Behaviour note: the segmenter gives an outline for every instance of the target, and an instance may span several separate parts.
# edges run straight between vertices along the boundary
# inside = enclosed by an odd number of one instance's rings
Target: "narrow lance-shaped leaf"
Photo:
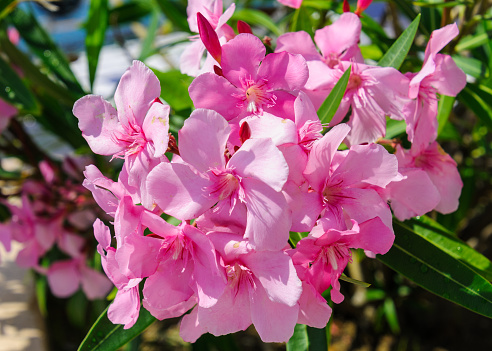
[[[398,70],[406,57],[410,49],[415,37],[420,20],[420,13],[412,22],[408,27],[400,36],[389,49],[384,55],[378,63],[378,66],[388,67],[392,67]]]
[[[52,40],[49,35],[40,25],[36,19],[32,14],[24,12],[20,8],[16,8],[8,18],[14,25],[31,50],[49,69],[55,76],[59,79],[74,93],[80,97],[85,94],[72,71],[70,67],[67,59],[63,53]]]
[[[324,351],[328,350],[327,336],[326,335],[325,328],[321,329],[314,328],[301,324],[297,324],[295,327],[293,336],[291,338],[287,343],[286,347],[287,351]]]
[[[458,96],[458,99],[470,108],[475,114],[488,128],[492,128],[492,93],[487,91],[487,87],[480,85],[472,84],[468,84],[460,93]]]
[[[351,70],[351,65],[343,74],[330,93],[318,110],[318,115],[320,120],[323,125],[329,123],[335,114],[345,93],[349,81]]]
[[[90,3],[88,18],[86,25],[86,35],[85,42],[88,61],[90,84],[93,87],[100,51],[103,45],[106,31],[108,24],[108,0],[92,0]]]
[[[437,119],[438,121],[438,135],[441,133],[444,128],[446,124],[453,107],[456,98],[451,96],[441,95],[440,97],[438,111]]]
[[[11,104],[16,105],[26,110],[33,110],[36,106],[35,100],[32,94],[19,77],[6,61],[4,61],[0,56],[0,97]]]
[[[413,219],[409,221],[409,223],[417,234],[431,242],[449,254],[467,265],[476,272],[488,280],[492,282],[492,263],[489,259],[478,252],[459,239],[451,232],[437,222],[426,216],[422,216],[418,219]]]
[[[492,284],[465,264],[448,253],[419,235],[404,224],[394,221],[395,243],[388,253],[384,255],[377,255],[378,259],[388,266],[422,287],[437,295],[482,315],[492,318]]]
[[[141,307],[138,319],[134,326],[125,330],[121,324],[113,324],[107,317],[107,309],[103,312],[92,327],[87,335],[79,347],[77,351],[114,351],[127,343],[141,333],[156,320],[146,309],[142,308]]]

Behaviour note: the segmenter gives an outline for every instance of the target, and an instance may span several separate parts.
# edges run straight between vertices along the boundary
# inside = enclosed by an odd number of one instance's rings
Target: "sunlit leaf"
[[[328,351],[328,346],[327,339],[325,329],[319,329],[300,324],[296,324],[293,335],[287,343],[286,347],[287,351]]]
[[[175,110],[179,111],[194,106],[188,92],[188,88],[193,78],[183,74],[178,70],[173,70],[165,72],[161,72],[155,69],[152,69],[161,83],[161,97]]]
[[[329,123],[335,114],[345,93],[348,83],[351,70],[350,66],[343,74],[330,93],[318,110],[318,116],[322,124],[326,124]]]
[[[398,70],[405,59],[410,49],[416,34],[420,21],[420,13],[407,28],[399,37],[384,55],[378,63],[378,66],[387,67],[392,67]]]
[[[261,11],[253,9],[248,9],[244,8],[235,11],[231,19],[236,21],[239,20],[243,21],[251,25],[262,27],[264,27],[270,31],[277,36],[281,35],[282,33],[281,31],[272,19],[265,13]]]
[[[484,63],[479,60],[475,58],[469,57],[464,57],[460,55],[452,55],[453,58],[458,67],[462,69],[465,73],[472,76],[476,78],[487,76],[489,74],[488,67]]]
[[[442,132],[446,124],[453,107],[453,106],[456,99],[457,98],[444,95],[441,95],[439,100],[438,111],[437,119],[438,121],[438,135]]]
[[[88,63],[90,84],[93,88],[100,51],[104,43],[105,35],[108,24],[109,13],[108,10],[108,0],[92,0],[90,3],[88,18],[86,25],[86,36],[85,41]]]
[[[121,324],[113,324],[107,317],[107,309],[103,312],[94,324],[85,338],[82,342],[77,351],[114,351],[127,343],[141,333],[156,320],[146,309],[142,308],[141,307],[138,319],[134,326],[125,330]]]
[[[457,259],[416,232],[406,225],[395,221],[394,225],[395,235],[395,243],[388,253],[384,255],[377,255],[377,258],[388,266],[422,287],[437,295],[480,314],[492,318],[492,284],[466,264]]]

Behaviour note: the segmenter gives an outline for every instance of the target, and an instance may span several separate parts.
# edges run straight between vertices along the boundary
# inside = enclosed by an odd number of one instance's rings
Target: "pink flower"
[[[303,0],[278,0],[278,2],[286,6],[297,9],[300,8]]]
[[[277,250],[282,248],[287,242],[290,225],[290,218],[285,199],[281,192],[288,175],[288,167],[283,156],[270,139],[248,139],[230,158],[224,156],[226,143],[230,133],[230,128],[226,120],[214,111],[199,109],[194,111],[186,121],[179,133],[179,150],[183,163],[162,163],[149,174],[148,186],[160,208],[166,213],[182,220],[188,220],[196,218],[214,206],[213,212],[222,209],[230,214],[237,207],[243,212],[245,207],[247,215],[245,235],[257,249]]]
[[[406,76],[410,79],[409,92],[409,98],[416,99],[408,104],[405,118],[407,125],[406,129],[409,139],[413,144],[413,148],[420,150],[426,149],[428,145],[436,139],[437,135],[437,115],[438,103],[436,92],[442,95],[455,96],[466,86],[466,76],[462,70],[456,66],[452,58],[448,55],[437,54],[445,46],[459,33],[456,24],[451,24],[434,31],[431,36],[425,51],[424,63],[420,72],[416,73],[407,73]]]
[[[270,54],[265,57],[265,47],[259,38],[243,32],[222,46],[221,66],[222,72],[221,76],[211,73],[205,73],[197,77],[188,88],[195,107],[212,109],[224,116],[227,120],[231,120],[238,116],[253,114],[261,115],[264,111],[281,117],[292,116],[292,105],[295,99],[291,92],[297,91],[303,88],[308,77],[308,73],[305,61],[300,55],[294,55],[286,53]]]
[[[343,123],[334,127],[321,139],[315,143],[309,155],[307,164],[304,174],[313,191],[317,193],[316,205],[317,209],[314,215],[321,213],[322,216],[327,216],[334,221],[333,226],[343,228],[347,217],[361,223],[378,216],[385,225],[391,228],[391,213],[388,206],[371,186],[386,187],[390,182],[399,178],[397,161],[395,156],[388,153],[382,146],[375,144],[352,146],[349,150],[341,152],[336,150],[349,131],[349,127]]]
[[[258,252],[253,250],[247,241],[239,240],[240,236],[226,233],[210,233],[209,236],[220,256],[227,273],[227,285],[225,290],[214,306],[207,308],[197,306],[191,313],[184,316],[181,325],[180,334],[185,341],[194,342],[201,335],[207,332],[217,336],[244,330],[253,323],[262,340],[266,342],[285,342],[292,336],[297,319],[299,308],[297,302],[301,294],[301,283],[296,274],[295,269],[289,256],[284,252],[280,251],[266,252]]]
[[[224,43],[228,40],[232,39],[235,35],[233,29],[226,24],[232,15],[235,9],[235,3],[231,4],[223,14],[223,4],[222,0],[190,0],[187,7],[188,21],[191,31],[195,33],[199,32],[197,21],[197,14],[201,13],[210,24],[212,28],[216,33],[217,37]],[[218,63],[208,54],[204,65],[200,64],[205,50],[205,46],[198,36],[194,36],[189,38],[192,42],[184,51],[180,60],[180,68],[182,73],[195,77],[200,74],[206,72],[213,72],[213,66]]]
[[[4,101],[4,100],[0,99],[0,133],[6,128],[11,118],[17,114],[18,112],[16,108]]]
[[[153,204],[151,196],[147,193],[145,179],[149,171],[163,160],[168,146],[168,133],[169,125],[168,121],[169,107],[155,100],[160,96],[160,85],[159,81],[152,71],[139,61],[135,61],[122,77],[115,93],[115,100],[118,112],[100,96],[88,95],[80,99],[74,104],[73,113],[79,120],[79,127],[93,152],[102,155],[112,155],[116,157],[125,159],[125,168],[128,175],[128,185],[138,189],[142,204],[149,209]]]
[[[331,297],[334,303],[341,303],[344,297],[340,292],[339,278],[348,263],[351,259],[352,253],[350,249],[355,248],[361,248],[373,254],[385,254],[391,247],[394,240],[394,233],[376,217],[359,225],[353,220],[351,229],[343,230],[334,227],[332,222],[324,218],[320,219],[316,225],[307,237],[298,242],[296,249],[291,251],[292,258],[301,279],[310,284],[320,293],[332,286]]]

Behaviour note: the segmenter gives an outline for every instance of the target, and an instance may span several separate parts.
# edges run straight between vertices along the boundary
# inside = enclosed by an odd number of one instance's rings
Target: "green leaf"
[[[463,70],[467,74],[472,76],[476,78],[484,77],[489,75],[488,67],[484,63],[477,59],[472,57],[464,57],[460,55],[451,55],[457,66]]]
[[[383,305],[383,309],[386,319],[391,330],[394,334],[398,334],[400,332],[400,328],[397,316],[396,309],[393,299],[389,298],[386,298]]]
[[[362,16],[364,17],[360,18],[362,26],[362,31],[371,39],[372,43],[378,45],[380,49],[385,53],[389,48],[392,43],[392,40],[388,38],[387,34],[378,22],[374,21],[371,17],[367,16]]]
[[[193,78],[183,74],[178,70],[174,70],[163,72],[151,68],[161,83],[161,97],[174,109],[178,111],[192,107],[193,103],[189,97],[188,88]]]
[[[129,329],[123,329],[123,325],[119,324],[113,324],[107,317],[107,309],[101,314],[90,330],[78,349],[78,351],[113,351],[124,345],[141,333],[156,320],[146,309],[141,308],[137,322]]]
[[[441,95],[439,101],[437,118],[438,122],[438,135],[442,132],[446,124],[453,107],[456,98],[451,96]]]
[[[106,30],[108,25],[109,14],[108,7],[108,0],[91,0],[86,26],[86,35],[85,42],[88,61],[89,76],[91,88],[93,87],[98,63],[99,54],[104,42]]]
[[[37,90],[43,90],[47,92],[58,100],[66,105],[70,106],[71,109],[75,101],[80,95],[75,93],[63,86],[56,83],[43,74],[38,67],[33,64],[29,58],[14,45],[9,40],[4,32],[0,31],[0,46],[2,50],[8,57],[10,62],[14,62],[21,69],[25,76],[31,83],[31,87],[35,86]]]
[[[152,11],[151,13],[150,24],[148,25],[147,34],[145,38],[142,43],[142,48],[139,57],[139,61],[143,61],[148,57],[152,55],[153,51],[153,44],[158,30],[159,20],[159,15],[158,11]]]
[[[6,101],[13,105],[15,105],[29,111],[36,109],[36,103],[33,95],[16,73],[10,66],[10,64],[3,60],[0,55],[0,96]]]
[[[236,21],[240,20],[252,25],[266,28],[271,31],[274,35],[279,36],[283,33],[276,24],[272,20],[270,16],[263,12],[258,10],[250,9],[243,8],[235,11],[231,19]]]
[[[467,86],[462,90],[458,96],[458,99],[470,108],[475,114],[479,119],[482,122],[489,128],[492,128],[492,92],[489,91],[490,89],[482,85],[472,84],[467,84]]]
[[[467,265],[476,272],[488,280],[492,282],[492,262],[487,258],[475,250],[459,239],[451,232],[437,222],[426,216],[421,216],[420,218],[410,220],[408,223],[417,234],[431,242],[438,247],[463,263]]]
[[[457,52],[463,51],[466,50],[470,50],[488,43],[490,39],[489,40],[489,35],[486,33],[482,33],[480,34],[471,36],[467,36],[461,39],[459,43],[457,44],[455,48]]]
[[[326,335],[325,328],[321,329],[315,328],[300,324],[296,324],[293,335],[287,343],[286,347],[287,351],[327,351],[328,349],[327,337]]]
[[[350,75],[351,69],[351,65],[343,74],[330,93],[318,110],[318,115],[320,120],[323,125],[329,123],[335,114],[345,93],[348,83]]]
[[[20,2],[17,0],[3,0],[1,1],[0,2],[0,20],[6,17],[15,7]]]
[[[295,11],[293,16],[292,19],[290,30],[292,32],[300,31],[304,31],[311,35],[312,36],[314,35],[313,28],[308,10],[306,7],[300,7]]]
[[[441,0],[439,1],[415,1],[414,0],[413,5],[423,7],[437,8],[452,7],[460,5],[464,5],[473,4],[473,2],[471,1],[451,1]]]
[[[305,0],[302,2],[302,6],[305,7],[309,7],[314,8],[320,10],[328,10],[333,8],[333,1],[321,0]]]
[[[85,94],[72,71],[68,61],[64,54],[52,40],[49,35],[40,25],[36,19],[31,13],[26,13],[17,7],[8,18],[12,22],[19,32],[21,36],[28,45],[30,49],[46,66],[50,71],[53,74],[65,84],[67,88],[80,97]]]
[[[394,221],[395,239],[394,245],[386,255],[377,255],[378,259],[388,266],[422,287],[437,295],[482,315],[492,318],[492,284],[465,264],[429,241],[404,224]]]
[[[415,37],[420,21],[420,13],[412,22],[408,27],[399,37],[384,55],[378,63],[378,66],[387,67],[392,67],[398,70],[405,59],[410,49]]]
[[[178,29],[186,32],[190,32],[189,26],[187,20],[186,13],[186,9],[181,2],[174,0],[155,0],[159,6],[162,12],[171,23]]]
[[[150,0],[135,0],[131,1],[125,2],[109,10],[109,21],[112,25],[117,24],[121,24],[138,21],[143,17],[149,15],[152,11],[153,6]]]
[[[387,122],[385,138],[387,139],[391,139],[404,133],[405,133],[406,129],[406,124],[404,120],[395,120],[387,118]]]
[[[422,24],[427,30],[430,33],[435,30],[440,28],[441,19],[441,15],[438,9],[434,8],[423,7],[425,8],[421,8],[422,20]]]
[[[342,273],[342,274],[339,278],[339,279],[352,284],[360,286],[366,288],[371,286],[371,284],[355,279],[349,277]]]

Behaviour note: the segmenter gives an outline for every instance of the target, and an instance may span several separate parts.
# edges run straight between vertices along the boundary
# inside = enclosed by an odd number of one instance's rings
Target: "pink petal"
[[[196,218],[201,214],[214,205],[218,198],[209,196],[210,192],[206,192],[206,188],[211,185],[211,182],[194,173],[189,166],[181,164],[162,163],[150,172],[148,178],[148,190],[154,195],[156,203],[164,212],[181,220],[188,220]]]
[[[200,75],[190,84],[189,91],[190,96],[196,108],[212,109],[217,112],[226,119],[230,120],[236,117],[241,113],[242,109],[236,105],[241,101],[233,96],[236,94],[242,94],[242,91],[233,85],[225,78],[212,73],[205,73]]]
[[[99,272],[84,266],[82,266],[81,270],[82,278],[81,276],[82,289],[89,300],[100,299],[104,298],[109,292],[112,289],[113,285],[108,279],[107,277]]]
[[[314,60],[320,60],[321,56],[318,52],[310,36],[307,32],[303,31],[293,32],[286,33],[278,37],[277,41],[277,45],[275,51],[277,53],[285,51],[294,54],[299,54],[303,56],[307,61]]]
[[[134,287],[129,289],[119,290],[113,302],[109,307],[108,312],[108,318],[112,323],[117,324],[123,324],[125,329],[129,329],[135,324],[137,320],[139,315],[140,305],[140,298],[139,294],[138,287]]]
[[[339,146],[351,129],[345,124],[340,124],[334,127],[313,145],[308,160],[304,174],[313,188],[315,190],[320,189],[324,186],[324,182],[330,173],[331,162],[334,155]]]
[[[117,130],[120,126],[116,110],[114,109],[112,105],[100,96],[92,95],[86,95],[75,102],[73,109],[73,113],[79,120],[78,126],[93,152],[102,155],[113,155],[122,151],[125,147],[116,142],[113,136],[113,132]]]
[[[100,248],[104,250],[107,250],[111,245],[111,236],[109,227],[106,226],[100,219],[96,219],[93,225],[94,231],[94,235],[98,243],[99,243],[98,248],[98,252],[102,255],[100,256],[104,256],[103,252],[101,252]]]
[[[199,74],[200,68],[201,60],[205,51],[205,47],[201,41],[202,40],[197,40],[191,42],[184,50],[180,58],[180,69],[181,73],[186,74],[190,76],[195,77]]]
[[[183,127],[179,132],[179,149],[181,158],[188,163],[201,172],[205,172],[212,168],[217,168],[222,169],[225,164],[224,152],[226,143],[229,136],[230,130],[229,125],[225,119],[215,111],[202,109],[197,109],[186,119]]]
[[[292,226],[289,231],[304,232],[309,232],[314,225],[319,215],[322,211],[323,207],[319,193],[315,192],[309,192],[301,187],[292,182],[287,182],[284,190],[284,194],[292,214]]]
[[[261,181],[276,191],[281,191],[283,186],[287,180],[289,169],[282,154],[274,144],[271,139],[247,139],[241,147],[232,157],[228,163],[228,167],[233,167],[238,175],[242,177],[254,178]]]
[[[291,306],[296,305],[302,291],[302,284],[297,275],[291,259],[287,253],[281,251],[277,252],[263,251],[261,252],[252,252],[251,254],[244,256],[242,260],[260,282],[266,293],[271,301]]]
[[[303,282],[303,291],[299,301],[299,315],[297,323],[300,324],[305,324],[315,328],[325,328],[331,316],[332,310],[326,301],[315,289],[312,285]]]
[[[168,136],[169,128],[169,113],[170,109],[169,105],[165,105],[158,102],[153,103],[146,116],[143,125],[143,130],[147,141],[152,141],[154,146],[155,152],[152,156],[158,158],[164,155],[168,147],[169,135]]]
[[[352,188],[350,189],[345,189],[343,195],[347,197],[342,206],[344,211],[348,214],[350,218],[355,220],[360,223],[378,216],[388,228],[392,228],[392,217],[390,209],[386,202],[382,200],[375,190],[371,189],[360,189]]]
[[[291,220],[285,198],[283,194],[275,191],[264,183],[260,181],[252,179],[245,178],[241,181],[245,191],[247,212],[247,225],[245,235],[250,241],[256,250],[280,250],[286,245],[291,225]]]
[[[72,234],[65,231],[60,237],[57,242],[58,247],[64,252],[74,258],[79,257],[82,253],[83,248],[86,243],[86,239],[79,235]]]
[[[114,97],[118,112],[119,118],[122,124],[130,125],[135,124],[142,126],[145,117],[155,99],[160,96],[161,89],[159,81],[153,72],[140,61],[134,60],[131,67],[123,74],[117,87]]]
[[[376,254],[383,254],[387,253],[393,244],[395,236],[392,230],[383,223],[379,217],[376,217],[372,219],[359,224],[359,234],[351,236],[352,240],[350,244],[352,248],[359,248],[370,251]]]
[[[78,290],[80,282],[81,277],[77,266],[77,262],[73,260],[65,260],[63,261],[58,261],[52,264],[49,269],[47,275],[48,282],[51,290],[54,295],[60,298],[65,298],[70,296]]]
[[[289,7],[299,9],[301,5],[303,0],[278,0],[278,2],[284,5]]]
[[[251,138],[257,139],[264,138],[271,138],[274,144],[278,146],[285,144],[293,144],[297,143],[297,130],[293,121],[274,116],[264,112],[261,118],[254,116],[248,119],[242,121],[247,122],[251,131]]]
[[[315,33],[314,40],[325,58],[328,58],[332,52],[338,56],[348,49],[350,47],[358,44],[361,31],[361,23],[359,17],[352,13],[348,12],[342,14],[337,21],[330,25],[316,31]]]
[[[115,257],[118,263],[119,267],[121,273],[130,279],[135,278],[143,278],[151,276],[156,270],[159,264],[158,256],[162,244],[162,240],[148,236],[144,236],[136,234],[131,234],[125,238],[124,243],[116,252]]]
[[[305,60],[301,55],[284,52],[268,54],[264,59],[258,70],[258,77],[261,78],[267,79],[269,84],[270,88],[275,90],[280,89],[291,91],[303,89],[309,76],[307,65]]]
[[[436,63],[436,69],[432,76],[428,78],[432,86],[437,89],[438,93],[442,95],[455,96],[466,86],[466,74],[459,68],[457,66],[451,56],[438,54],[435,59]]]
[[[241,87],[241,79],[245,77],[254,81],[256,81],[258,67],[261,61],[264,59],[266,50],[260,39],[253,35],[245,33],[239,35],[222,46],[222,58],[221,65],[224,77],[237,87]]]

